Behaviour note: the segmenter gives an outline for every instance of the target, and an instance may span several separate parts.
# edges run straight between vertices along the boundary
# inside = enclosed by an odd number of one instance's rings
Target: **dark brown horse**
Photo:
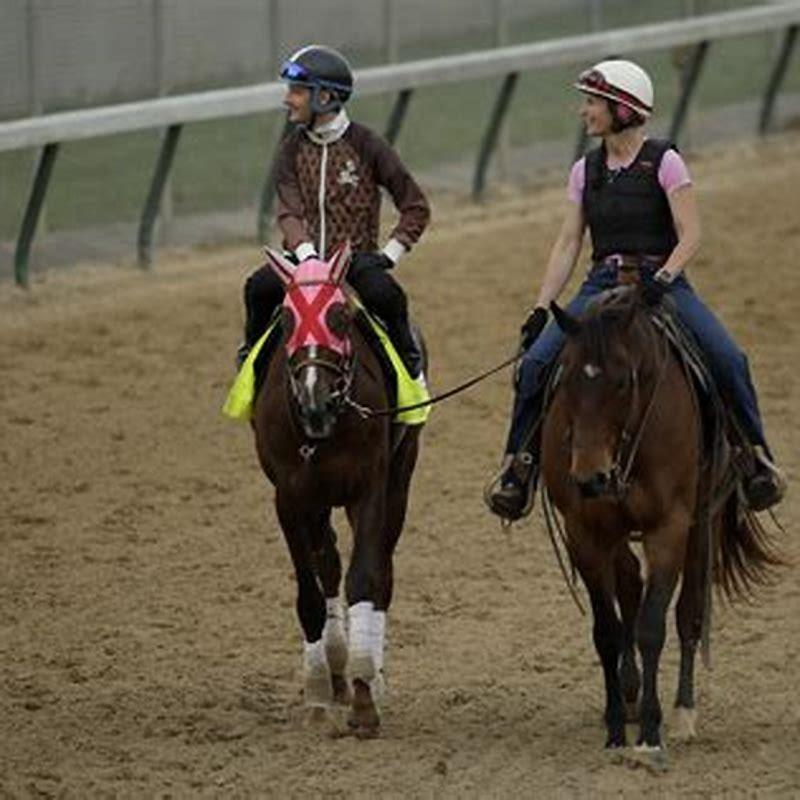
[[[283,344],[273,356],[256,400],[253,421],[258,456],[264,472],[275,487],[276,510],[290,552],[297,579],[297,611],[305,638],[305,701],[310,706],[326,706],[334,699],[351,703],[349,724],[359,736],[376,734],[380,723],[376,704],[383,687],[382,671],[386,615],[391,602],[393,585],[392,557],[404,523],[410,483],[417,457],[420,426],[397,426],[386,416],[364,419],[354,410],[351,401],[377,409],[390,405],[379,360],[353,321],[353,309],[342,289],[349,261],[349,250],[342,248],[329,263],[308,259],[295,268],[277,252],[268,252],[269,264],[285,283],[286,295],[282,312]],[[350,629],[346,639],[339,594],[342,570],[330,513],[336,506],[345,508],[353,533],[353,549],[345,584]],[[347,690],[346,673],[352,682],[352,693]]]
[[[665,637],[666,613],[681,574],[682,582],[677,608],[677,624],[681,650],[679,682],[676,701],[679,735],[694,737],[695,716],[693,681],[695,655],[704,621],[706,591],[710,591],[708,559],[727,594],[736,595],[769,578],[770,567],[779,563],[757,521],[740,507],[735,490],[708,517],[710,528],[700,523],[711,501],[710,486],[715,481],[703,457],[700,413],[693,388],[680,362],[647,315],[634,288],[619,289],[576,320],[554,305],[555,320],[567,335],[542,433],[542,470],[544,487],[564,517],[567,550],[587,589],[594,617],[593,640],[605,674],[607,747],[626,746],[625,724],[640,697],[638,748],[653,751],[662,760],[662,713],[657,691],[658,665]],[[640,533],[647,574],[643,582],[639,562],[630,546],[631,536]],[[635,644],[641,656],[641,674],[636,659]]]

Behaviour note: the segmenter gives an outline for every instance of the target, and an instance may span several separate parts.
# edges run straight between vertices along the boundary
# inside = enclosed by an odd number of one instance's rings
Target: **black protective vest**
[[[606,165],[606,150],[604,144],[588,153],[585,162],[585,183],[583,195],[583,212],[590,230],[593,248],[592,259],[597,261],[616,253],[628,255],[669,255],[678,241],[667,197],[658,180],[658,173],[662,157],[668,149],[676,149],[670,141],[646,139],[633,163],[622,170],[609,171]]]

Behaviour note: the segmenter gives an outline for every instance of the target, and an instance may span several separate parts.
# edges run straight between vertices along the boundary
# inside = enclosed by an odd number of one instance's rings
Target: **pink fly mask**
[[[351,344],[347,334],[347,299],[341,287],[350,262],[350,247],[346,244],[337,250],[328,263],[313,257],[295,266],[277,251],[267,248],[268,264],[285,285],[285,297],[283,303],[283,321],[287,354],[290,358],[302,349],[314,346],[327,349],[344,358],[348,358],[351,351]]]

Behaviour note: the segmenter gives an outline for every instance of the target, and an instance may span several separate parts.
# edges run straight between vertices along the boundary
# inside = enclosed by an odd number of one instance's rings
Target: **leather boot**
[[[486,487],[484,498],[489,510],[507,521],[514,521],[528,515],[533,508],[539,470],[539,464],[530,452],[523,450],[516,454],[507,454],[499,472]]]

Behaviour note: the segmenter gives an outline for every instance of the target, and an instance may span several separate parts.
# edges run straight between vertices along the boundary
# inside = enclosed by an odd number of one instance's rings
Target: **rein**
[[[624,467],[621,468],[621,454],[624,447],[631,439],[630,427],[635,411],[635,404],[631,402],[628,419],[625,424],[620,439],[620,446],[612,470],[617,495],[623,495],[629,487],[629,481],[634,461],[638,451],[661,385],[666,374],[669,358],[669,341],[663,336],[664,350],[655,384],[637,431],[633,439]],[[633,391],[637,391],[639,386],[637,369],[632,369]]]
[[[414,404],[381,409],[374,409],[356,402],[349,395],[344,398],[344,403],[352,408],[364,419],[389,416],[434,405],[466,390],[505,368],[517,362],[523,357],[524,353],[520,353],[446,391],[431,397],[427,400]]]

